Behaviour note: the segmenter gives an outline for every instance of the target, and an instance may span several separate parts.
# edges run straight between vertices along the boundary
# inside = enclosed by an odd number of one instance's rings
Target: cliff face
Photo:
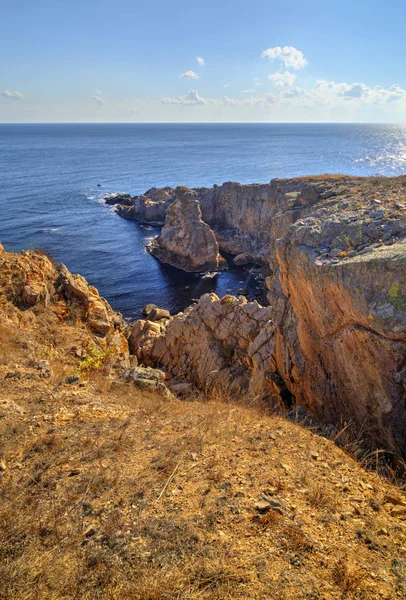
[[[267,280],[269,304],[266,320],[243,336],[242,314],[257,310],[250,302],[243,308],[235,304],[226,313],[221,300],[205,297],[182,315],[175,317],[152,338],[148,335],[149,360],[204,385],[216,378],[221,382],[225,375],[231,380],[242,382],[244,389],[263,396],[278,396],[306,407],[322,420],[330,422],[353,419],[363,426],[366,435],[396,452],[406,455],[406,205],[406,178],[388,179],[371,179],[327,176],[286,180],[275,180],[266,186],[242,186],[236,183],[197,191],[204,219],[213,228],[220,247],[236,254],[245,253],[269,264],[274,276]],[[234,350],[225,363],[219,343],[228,339]],[[247,345],[236,352],[236,333],[240,332]],[[261,339],[261,358],[255,359],[255,345]],[[141,356],[144,340],[142,336],[137,341]],[[206,373],[209,361],[213,365],[212,376]],[[224,340],[218,335],[221,326],[226,331]],[[188,366],[179,365],[180,355]]]
[[[358,180],[339,194],[316,204],[309,215],[286,228],[277,223],[271,255],[275,274],[268,282],[270,304],[274,307],[275,341],[274,359],[277,369],[299,404],[309,408],[322,419],[335,422],[353,419],[363,426],[366,434],[379,443],[406,454],[406,374],[405,370],[406,348],[406,276],[404,180],[371,183],[366,180]]]

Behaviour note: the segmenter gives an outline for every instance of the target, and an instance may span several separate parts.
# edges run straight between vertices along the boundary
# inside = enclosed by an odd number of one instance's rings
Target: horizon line
[[[312,125],[396,125],[406,125],[406,122],[369,121],[144,121],[53,121],[19,121],[15,122],[0,121],[0,125],[68,125],[72,124],[79,125],[108,125],[112,124],[117,125],[205,125],[252,125],[256,124],[261,125],[284,125],[289,124]]]

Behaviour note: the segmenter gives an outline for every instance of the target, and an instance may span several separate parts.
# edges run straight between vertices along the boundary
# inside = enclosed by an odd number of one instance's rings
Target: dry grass
[[[63,385],[55,392],[44,379],[12,381],[2,379],[2,392],[24,406],[25,414],[9,412],[1,421],[0,460],[5,462],[0,491],[0,596],[6,600],[71,598],[137,600],[259,598],[359,598],[364,600],[402,598],[405,522],[391,517],[384,507],[383,496],[391,487],[375,475],[367,473],[331,443],[278,416],[266,416],[255,408],[206,399],[205,403],[165,401],[157,395],[141,394],[124,383],[102,391],[98,382],[89,382],[85,388]],[[281,503],[282,515],[272,510],[262,516],[255,511],[255,502],[266,491]],[[377,514],[370,504],[372,498],[380,503],[379,526],[373,528]],[[350,481],[351,492],[343,492],[344,482]],[[310,453],[318,452],[322,460],[312,460]],[[388,535],[378,536],[377,531],[383,527]],[[359,487],[361,481],[371,485],[372,489]],[[308,478],[302,477],[305,464]]]

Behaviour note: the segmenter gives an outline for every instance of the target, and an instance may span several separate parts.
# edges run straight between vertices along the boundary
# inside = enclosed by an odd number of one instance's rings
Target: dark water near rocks
[[[272,178],[336,172],[363,175],[376,174],[394,175],[406,172],[406,125],[234,124],[26,124],[20,125],[0,125],[0,240],[8,251],[41,246],[74,272],[80,272],[120,311],[128,318],[138,317],[141,307],[151,301],[173,311],[180,310],[204,293],[214,291],[220,295],[244,287],[253,298],[257,289],[256,274],[249,268],[237,268],[206,278],[188,274],[160,264],[144,250],[149,238],[158,234],[158,229],[142,226],[119,217],[100,200],[106,192],[117,191],[138,194],[153,186],[209,186],[231,180],[243,183],[268,181]]]

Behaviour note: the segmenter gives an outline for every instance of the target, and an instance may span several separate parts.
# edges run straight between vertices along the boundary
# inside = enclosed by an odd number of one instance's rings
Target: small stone
[[[261,497],[261,499],[267,502],[273,507],[279,507],[281,506],[280,501],[272,497],[265,495],[267,494],[262,494]]]
[[[264,513],[268,512],[271,508],[271,507],[270,503],[264,500],[260,500],[255,503],[255,508],[258,512],[263,513]]]
[[[376,533],[379,536],[387,536],[388,534],[388,532],[386,528],[382,527],[383,528],[378,529]]]
[[[45,370],[49,369],[49,361],[45,360],[39,360],[37,364],[38,369],[43,370]]]
[[[85,530],[84,535],[87,538],[94,536],[98,531],[95,525],[91,525]]]
[[[319,460],[319,454],[317,453],[313,453],[312,455],[311,453],[311,458],[316,461]]]
[[[67,377],[66,377],[64,381],[67,384],[76,384],[81,382],[79,375],[72,375]]]
[[[6,462],[3,460],[1,461],[0,462],[0,471],[5,471],[7,468]]]
[[[405,501],[398,497],[390,494],[385,494],[383,502],[385,503],[395,505],[404,505],[405,503]]]
[[[71,470],[68,476],[71,477],[75,476],[79,474],[80,474],[81,470],[80,468],[75,468]]]
[[[390,512],[390,515],[393,517],[397,517],[399,518],[406,519],[406,507],[402,506],[396,506],[398,507],[394,507]]]

